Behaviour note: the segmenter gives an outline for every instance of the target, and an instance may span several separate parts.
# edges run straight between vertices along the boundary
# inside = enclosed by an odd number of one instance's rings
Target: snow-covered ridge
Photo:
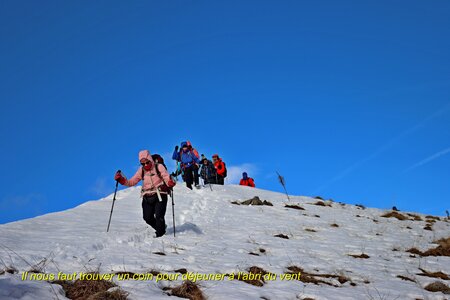
[[[90,201],[72,209],[31,219],[0,225],[0,270],[8,268],[18,270],[16,274],[0,274],[0,299],[66,299],[60,286],[38,281],[21,281],[21,274],[34,268],[49,274],[98,271],[102,274],[120,272],[147,273],[151,270],[166,273],[183,268],[191,272],[205,274],[237,274],[255,266],[279,275],[299,269],[308,274],[326,274],[335,276],[314,277],[327,283],[306,283],[295,280],[279,280],[267,281],[260,287],[236,280],[200,281],[199,286],[208,299],[299,299],[307,298],[322,299],[444,299],[447,295],[426,291],[423,287],[437,279],[418,275],[420,268],[429,271],[450,274],[450,258],[446,256],[418,256],[405,251],[414,247],[423,251],[437,246],[431,242],[450,236],[450,224],[444,220],[435,221],[431,230],[425,230],[425,215],[415,214],[423,221],[414,221],[412,216],[405,220],[380,217],[385,211],[330,202],[330,206],[314,205],[319,200],[307,197],[292,197],[289,203],[284,194],[237,186],[213,186],[213,192],[208,188],[192,191],[177,185],[175,192],[176,239],[173,235],[171,204],[167,208],[166,219],[169,234],[159,239],[152,238],[154,231],[143,222],[138,187],[118,191],[109,234],[106,229],[112,202],[112,195],[96,201]],[[131,280],[115,281],[122,289],[130,293],[129,299],[169,299],[162,287],[181,283],[181,276],[177,282]],[[251,206],[235,205],[230,202],[250,199],[255,196],[270,201],[274,206]],[[298,205],[305,210],[287,208],[284,204]],[[396,276],[411,278],[416,282],[404,280]],[[356,258],[364,253],[369,258]]]

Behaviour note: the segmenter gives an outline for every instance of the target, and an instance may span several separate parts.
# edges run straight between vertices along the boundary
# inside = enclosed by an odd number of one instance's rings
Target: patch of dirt
[[[257,196],[256,196],[251,199],[243,201],[239,203],[235,203],[233,204],[246,205],[259,206],[263,205],[272,206],[274,205],[270,202],[265,200],[263,201]]]
[[[313,205],[327,207],[332,207],[332,205],[328,203],[326,203],[323,201],[318,201],[314,203],[313,204]]]
[[[415,282],[416,282],[416,281],[408,277],[400,275],[397,275],[396,277],[406,281]]]
[[[336,228],[340,226],[339,225],[335,223],[334,223],[329,226],[334,227]]]
[[[153,254],[164,256],[167,255],[163,252],[153,252]]]
[[[428,224],[423,228],[424,230],[433,231],[433,229],[431,225]]]
[[[306,228],[305,231],[310,232],[318,232],[316,230],[308,228]]]
[[[286,235],[282,234],[276,234],[278,235],[274,235],[274,237],[277,237],[285,239],[289,239],[290,238]]]
[[[18,273],[18,270],[12,267],[7,267],[9,268],[6,268],[2,270],[0,270],[0,275],[4,275],[6,273],[10,274],[14,274]]]
[[[409,213],[406,214],[410,217],[412,217],[412,220],[417,221],[423,221],[423,219],[419,216],[415,214]]]
[[[259,250],[260,253],[264,253],[267,251],[265,249],[261,248]]]
[[[445,294],[450,294],[450,289],[445,283],[438,281],[437,281],[427,285],[424,289],[431,292],[441,292]]]
[[[253,252],[249,252],[249,255],[258,256],[260,255],[258,254]]]
[[[450,280],[450,277],[446,274],[442,272],[438,271],[439,272],[430,272],[425,270],[421,268],[418,269],[423,272],[416,275],[429,277],[433,278],[437,278],[445,280]]]
[[[188,272],[186,268],[181,268],[173,271],[176,273],[186,274]]]
[[[304,208],[298,205],[292,205],[286,204],[285,206],[286,208],[290,208],[300,210],[305,210]]]
[[[367,259],[371,257],[366,254],[363,253],[359,255],[351,254],[349,254],[347,255],[355,258]]]
[[[192,300],[204,300],[206,299],[201,290],[197,284],[187,280],[188,281],[185,281],[180,285],[173,288],[167,288],[163,289],[166,290],[170,291],[169,295]]]
[[[430,215],[425,216],[426,219],[435,220],[435,221],[439,221],[442,220],[438,217]]]
[[[366,208],[364,205],[360,204],[356,204],[355,206],[360,209],[361,209],[365,210]]]
[[[381,217],[388,218],[397,218],[399,220],[408,220],[409,218],[402,214],[395,211],[391,211],[391,212],[386,213],[382,215],[381,216]]]

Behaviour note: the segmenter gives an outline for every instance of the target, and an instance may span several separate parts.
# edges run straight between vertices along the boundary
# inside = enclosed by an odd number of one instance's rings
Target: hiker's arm
[[[142,178],[142,167],[140,167],[132,178],[131,178],[124,183],[125,186],[130,186],[128,187],[135,186]]]

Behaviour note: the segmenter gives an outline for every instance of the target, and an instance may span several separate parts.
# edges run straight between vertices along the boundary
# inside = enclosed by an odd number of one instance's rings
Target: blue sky
[[[450,2],[442,1],[224,1],[1,1],[0,6],[0,138],[2,145],[0,149],[0,224],[73,207],[86,201],[103,197],[114,191],[114,172],[120,168],[130,177],[138,167],[137,152],[144,148],[166,155],[181,141],[189,139],[200,152],[209,156],[219,152],[234,174],[247,169],[259,188],[282,191],[274,171],[284,174],[289,194],[317,196],[382,208],[396,206],[400,209],[444,215],[450,199]]]

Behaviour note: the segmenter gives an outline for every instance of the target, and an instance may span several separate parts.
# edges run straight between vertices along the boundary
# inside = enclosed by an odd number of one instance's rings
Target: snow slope
[[[142,218],[138,187],[118,191],[110,232],[105,233],[112,201],[112,195],[97,201],[91,201],[69,210],[11,223],[0,226],[0,268],[9,267],[17,269],[18,273],[0,275],[0,299],[66,299],[60,286],[42,281],[21,280],[22,273],[36,267],[49,274],[97,271],[103,274],[122,271],[145,273],[154,270],[164,273],[173,273],[175,269],[185,268],[190,272],[229,274],[247,270],[250,266],[258,266],[272,273],[284,274],[289,266],[298,266],[310,273],[342,274],[352,280],[342,284],[332,278],[322,278],[333,285],[305,283],[296,280],[286,281],[279,280],[269,281],[261,288],[241,281],[200,281],[200,287],[208,299],[299,299],[307,298],[320,299],[446,299],[447,294],[427,292],[423,287],[436,279],[417,275],[419,268],[450,274],[450,257],[413,257],[404,250],[414,247],[424,250],[436,247],[431,241],[450,236],[450,223],[438,220],[433,226],[433,231],[423,230],[425,221],[400,220],[380,217],[383,211],[376,209],[365,209],[333,202],[331,207],[312,205],[318,200],[306,197],[291,197],[289,204],[300,204],[306,210],[285,209],[286,197],[282,194],[239,186],[213,186],[213,192],[207,188],[192,191],[178,185],[175,190],[175,205],[177,237],[173,237],[171,209],[169,204],[166,216],[169,234],[159,239],[152,238],[154,231],[146,225]],[[161,287],[178,285],[183,281],[114,281],[129,294],[129,299],[169,299]],[[231,201],[248,199],[256,196],[272,202],[275,206],[235,206]],[[369,259],[355,258],[348,255],[366,253]],[[415,279],[417,283],[402,280],[396,276],[401,275]],[[289,240],[273,236],[278,234],[286,234]],[[163,252],[164,256],[154,253]]]

